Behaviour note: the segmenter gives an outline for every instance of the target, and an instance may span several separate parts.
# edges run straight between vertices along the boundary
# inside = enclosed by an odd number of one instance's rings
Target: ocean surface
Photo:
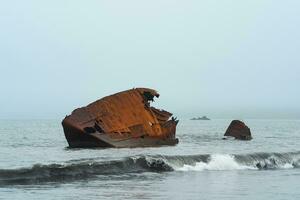
[[[231,200],[250,199],[257,200],[262,199],[283,200],[300,199],[300,120],[242,120],[252,129],[253,141],[222,140],[223,135],[231,120],[223,120],[199,121],[181,120],[178,125],[177,136],[180,141],[178,145],[170,147],[109,149],[69,149],[59,120],[0,120],[0,199],[41,199],[45,200],[52,199],[165,199],[208,199],[226,199]]]

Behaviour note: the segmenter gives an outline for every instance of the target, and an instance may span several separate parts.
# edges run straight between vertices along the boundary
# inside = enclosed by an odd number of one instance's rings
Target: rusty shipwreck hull
[[[67,116],[62,122],[62,124],[66,138],[70,147],[78,148],[79,147],[89,148],[94,147],[115,147],[119,148],[126,147],[141,147],[167,145],[174,145],[178,143],[178,140],[175,136],[178,120],[172,117],[172,113],[162,110],[160,110],[150,106],[150,102],[154,101],[154,97],[159,97],[159,94],[154,90],[146,88],[136,88],[105,97],[84,107],[74,110],[71,115]]]

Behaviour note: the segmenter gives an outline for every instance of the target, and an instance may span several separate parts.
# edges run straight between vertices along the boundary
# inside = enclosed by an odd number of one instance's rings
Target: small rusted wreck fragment
[[[65,135],[70,147],[142,147],[149,146],[174,145],[178,143],[178,139],[175,137],[176,127],[178,120],[171,118],[172,114],[166,111],[157,109],[150,106],[150,102],[154,101],[154,97],[159,97],[159,94],[155,90],[144,88],[136,88],[105,97],[84,107],[74,110],[71,115],[67,116],[62,122]]]
[[[244,122],[237,120],[233,120],[229,126],[224,136],[230,136],[236,138],[234,139],[245,140],[251,140],[252,138],[250,128],[247,127]]]

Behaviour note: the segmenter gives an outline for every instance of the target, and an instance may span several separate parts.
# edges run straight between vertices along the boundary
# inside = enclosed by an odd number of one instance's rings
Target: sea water
[[[102,199],[244,199],[265,199],[280,200],[300,199],[300,120],[261,120],[245,119],[244,122],[251,128],[253,140],[249,141],[227,140],[222,140],[223,135],[231,120],[224,119],[222,120],[199,121],[181,120],[178,125],[177,136],[180,142],[177,146],[171,146],[148,148],[98,149],[69,149],[59,120],[0,120],[0,199]]]

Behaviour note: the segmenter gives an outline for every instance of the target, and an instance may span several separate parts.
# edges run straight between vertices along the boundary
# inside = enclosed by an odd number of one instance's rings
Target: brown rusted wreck
[[[244,122],[237,120],[233,120],[229,126],[224,136],[230,136],[236,138],[234,139],[245,140],[251,140],[252,138],[250,128],[247,126],[246,126]]]
[[[178,139],[175,137],[176,127],[178,120],[171,118],[172,114],[166,111],[157,109],[150,106],[150,102],[154,101],[154,97],[159,97],[159,94],[155,90],[144,88],[136,88],[105,97],[84,107],[74,110],[71,115],[67,116],[62,122],[65,135],[70,147],[142,147],[149,146],[174,145],[178,143]]]

